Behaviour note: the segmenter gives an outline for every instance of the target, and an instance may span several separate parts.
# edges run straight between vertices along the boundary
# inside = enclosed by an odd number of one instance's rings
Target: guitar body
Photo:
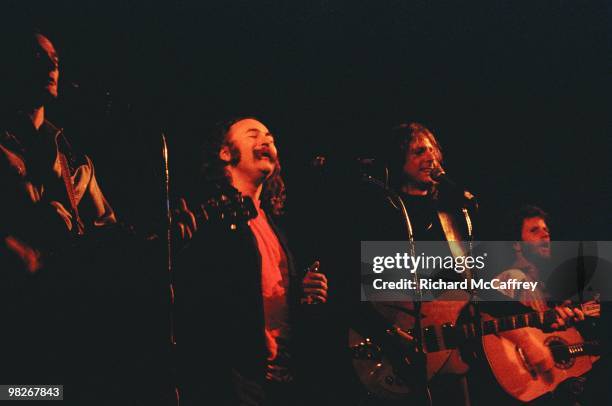
[[[435,343],[423,338],[422,342],[433,344],[430,349],[425,348],[427,376],[428,381],[438,374],[465,374],[469,367],[461,360],[457,349],[446,349],[442,338],[442,326],[446,324],[455,324],[462,310],[469,300],[469,295],[462,291],[449,291],[440,296],[439,300],[427,302],[422,302],[421,308],[423,333],[427,335],[426,330],[436,337]],[[413,378],[404,379],[396,374],[391,364],[385,356],[385,351],[375,343],[351,329],[349,333],[349,347],[353,352],[353,367],[360,381],[370,393],[381,399],[401,399],[413,395],[415,390]],[[395,326],[405,331],[409,331],[415,327],[414,302],[374,302],[373,305],[379,313]]]
[[[550,377],[542,376],[531,369],[522,355],[520,348],[511,341],[498,335],[489,335],[482,338],[484,352],[494,376],[504,391],[516,399],[525,402],[531,401],[553,390],[562,382],[570,378],[582,376],[590,370],[593,363],[600,357],[588,355],[568,356],[561,359],[555,358],[555,364]],[[532,338],[549,346],[563,346],[585,343],[582,337],[576,328],[572,327],[566,330],[547,333],[535,328],[525,328]]]

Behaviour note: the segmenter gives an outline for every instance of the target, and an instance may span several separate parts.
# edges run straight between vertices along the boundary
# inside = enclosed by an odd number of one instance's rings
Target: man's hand
[[[54,208],[56,212],[59,216],[64,222],[65,223],[68,230],[72,230],[73,225],[73,221],[72,216],[70,213],[60,202],[56,201],[50,201],[49,204]]]
[[[569,326],[570,322],[576,322],[581,321],[585,319],[585,314],[580,308],[576,307],[572,308],[571,305],[571,301],[567,300],[561,305],[554,307],[557,314],[557,321],[550,326],[554,329],[563,329]]]
[[[28,272],[33,274],[39,271],[43,266],[42,258],[41,252],[32,247],[28,244],[14,236],[6,236],[4,239],[4,244],[8,251],[17,257],[25,270]]]
[[[511,341],[520,348],[520,352],[524,358],[525,362],[539,375],[546,381],[552,380],[552,376],[551,371],[554,366],[554,360],[550,349],[529,332],[533,328],[522,328],[520,329],[507,331],[499,334],[503,337]]]
[[[198,228],[196,218],[194,214],[190,209],[187,204],[186,200],[184,198],[180,198],[179,201],[178,208],[174,210],[174,227],[178,232],[182,240],[190,240]]]
[[[529,344],[522,343],[521,349],[528,363],[534,368],[536,372],[544,378],[544,380],[552,380],[551,372],[554,366],[554,361],[550,349],[543,343],[535,339],[531,339]]]
[[[327,299],[328,286],[325,274],[318,272],[320,265],[319,261],[315,261],[308,269],[302,283],[303,297],[302,295],[301,304],[326,303]]]

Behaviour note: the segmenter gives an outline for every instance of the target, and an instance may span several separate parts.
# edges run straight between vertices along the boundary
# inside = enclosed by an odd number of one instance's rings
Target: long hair
[[[389,182],[391,187],[399,188],[404,180],[403,170],[411,144],[420,138],[424,138],[428,139],[435,150],[434,152],[436,160],[441,165],[443,161],[443,155],[440,145],[432,132],[428,128],[421,124],[416,122],[409,122],[400,124],[392,128],[392,132],[389,144],[388,142],[385,160],[389,171]]]
[[[260,121],[258,118],[251,116],[240,116],[229,120],[218,123],[210,135],[206,140],[203,148],[202,159],[203,163],[201,169],[204,181],[231,184],[231,178],[229,172],[225,169],[229,165],[236,165],[240,160],[240,156],[239,152],[231,143],[228,138],[230,128],[236,123],[245,119],[252,119]],[[285,184],[281,176],[281,167],[278,158],[273,172],[264,182],[260,199],[263,208],[268,211],[277,216],[282,214],[286,198],[286,191]],[[229,162],[224,161],[219,158],[219,153],[224,146],[229,147],[231,158]]]

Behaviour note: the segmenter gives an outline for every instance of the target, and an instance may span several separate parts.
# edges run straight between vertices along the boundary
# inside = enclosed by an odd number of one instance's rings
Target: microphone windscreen
[[[430,177],[435,181],[439,181],[441,177],[446,175],[446,173],[442,167],[441,166],[437,166],[432,169],[430,173]]]

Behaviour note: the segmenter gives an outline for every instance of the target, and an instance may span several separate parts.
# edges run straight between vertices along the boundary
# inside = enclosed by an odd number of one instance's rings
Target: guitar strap
[[[463,239],[459,231],[454,217],[447,212],[442,211],[438,211],[438,217],[451,252],[451,253],[454,258],[467,255],[462,244]]]
[[[446,238],[450,242],[458,242],[463,240],[463,239],[458,229],[455,219],[447,212],[442,211],[438,211],[438,216]],[[457,249],[453,250],[451,245],[451,251],[453,256],[457,256],[464,255],[463,249],[457,251]]]
[[[60,163],[61,169],[61,173],[63,181],[65,185],[66,191],[70,206],[70,210],[74,220],[76,224],[72,231],[78,235],[83,235],[85,229],[84,224],[81,219],[78,210],[74,188],[70,174],[70,170],[68,164],[66,156],[62,151],[58,151],[58,155]]]

